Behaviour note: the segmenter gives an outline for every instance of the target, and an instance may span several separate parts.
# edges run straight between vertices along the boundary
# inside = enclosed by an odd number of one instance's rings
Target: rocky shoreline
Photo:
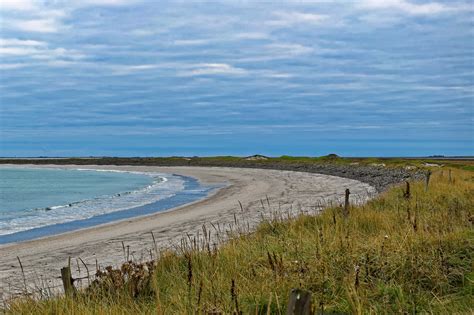
[[[316,162],[314,163],[302,162],[275,161],[271,159],[252,159],[246,158],[229,160],[216,158],[212,159],[204,158],[183,158],[76,158],[54,159],[6,159],[0,160],[0,164],[35,164],[42,165],[46,164],[67,165],[124,165],[147,166],[193,166],[216,167],[229,167],[263,169],[282,170],[325,174],[358,180],[372,186],[379,192],[385,191],[391,186],[409,180],[421,180],[425,178],[426,174],[426,170],[417,168],[403,167],[388,167],[382,164],[361,165],[357,163],[346,163]]]
[[[382,192],[386,190],[390,187],[408,180],[421,180],[425,178],[426,174],[426,170],[416,169],[410,169],[399,167],[388,167],[381,165],[355,165],[331,163],[289,163],[289,164],[266,162],[266,163],[244,160],[240,163],[229,163],[225,164],[217,163],[198,165],[195,166],[216,166],[264,169],[281,170],[314,173],[336,176],[357,180],[370,185],[374,187],[378,192]]]
[[[262,164],[258,165],[254,165],[238,166],[242,167],[294,171],[323,174],[358,180],[374,187],[379,192],[383,192],[392,186],[408,180],[421,180],[425,178],[427,172],[420,170],[410,170],[402,168],[390,168],[382,166],[370,166],[348,165],[326,164],[293,164],[289,165],[273,164]]]

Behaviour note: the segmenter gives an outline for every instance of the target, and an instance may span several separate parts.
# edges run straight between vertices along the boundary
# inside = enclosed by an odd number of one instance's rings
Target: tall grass
[[[178,251],[161,252],[159,260],[147,264],[127,263],[118,270],[108,269],[99,272],[97,280],[86,290],[79,292],[73,297],[60,297],[43,300],[21,298],[9,302],[7,313],[30,314],[126,314],[245,313],[272,314],[285,313],[289,292],[293,287],[311,291],[314,312],[383,313],[470,313],[474,311],[473,287],[474,219],[474,176],[472,172],[454,169],[449,180],[446,170],[433,173],[427,192],[423,182],[411,183],[410,198],[404,191],[404,186],[396,187],[364,205],[351,208],[348,218],[343,217],[341,208],[328,208],[319,216],[300,215],[296,217],[286,217],[283,213],[261,223],[255,232],[244,234],[236,233],[225,243],[217,246],[209,235],[210,230],[203,233],[207,236],[195,242],[191,239],[182,243]]]

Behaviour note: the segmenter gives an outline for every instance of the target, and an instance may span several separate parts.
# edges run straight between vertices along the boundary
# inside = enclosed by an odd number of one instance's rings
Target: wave
[[[50,206],[45,208],[38,208],[25,211],[19,216],[11,216],[5,217],[0,220],[0,235],[5,235],[54,224],[62,223],[91,218],[95,216],[142,206],[156,202],[162,199],[172,197],[184,189],[185,180],[180,176],[157,173],[134,172],[111,170],[75,169],[82,171],[113,172],[141,174],[152,177],[153,181],[151,184],[136,190],[119,192],[112,195],[105,195],[90,199],[75,201],[67,204]]]

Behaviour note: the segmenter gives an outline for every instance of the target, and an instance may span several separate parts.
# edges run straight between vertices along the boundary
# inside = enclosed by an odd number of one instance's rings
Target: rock
[[[443,166],[435,163],[434,163],[424,163],[423,165],[426,167],[440,167]]]
[[[384,163],[372,163],[369,165],[376,167],[384,167],[387,165]]]
[[[266,157],[262,155],[252,155],[254,156],[250,156],[243,159],[250,161],[259,160],[268,160],[268,157]]]

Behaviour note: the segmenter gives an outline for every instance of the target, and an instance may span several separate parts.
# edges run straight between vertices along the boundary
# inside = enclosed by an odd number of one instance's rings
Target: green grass
[[[474,312],[474,274],[473,270],[474,236],[473,228],[474,212],[474,173],[453,168],[450,181],[447,170],[442,169],[433,173],[427,192],[422,182],[411,183],[411,198],[404,198],[403,187],[396,187],[364,205],[351,208],[349,218],[343,218],[341,208],[328,208],[319,216],[300,215],[291,219],[281,214],[261,224],[255,232],[244,234],[234,233],[232,239],[218,247],[203,239],[195,245],[191,242],[183,243],[178,252],[164,251],[159,260],[148,264],[126,264],[119,270],[101,273],[99,280],[89,289],[79,293],[74,297],[59,297],[41,301],[25,298],[10,301],[8,312],[18,314],[139,314],[232,313],[238,310],[245,314],[285,313],[289,292],[293,287],[311,291],[314,311],[386,314],[420,312],[442,314]]]
[[[337,164],[351,164],[356,163],[360,165],[383,164],[389,167],[401,167],[410,166],[423,167],[425,163],[429,163],[443,165],[455,168],[458,167],[474,167],[474,159],[462,160],[435,160],[428,158],[419,159],[413,158],[350,158],[327,155],[319,157],[291,156],[284,155],[279,157],[270,157],[266,159],[258,160],[248,160],[244,157],[228,156],[198,157],[141,157],[129,157],[125,158],[115,157],[89,158],[46,159],[0,159],[0,163],[27,164],[68,164],[85,165],[89,164],[108,165],[172,165],[231,166],[268,165],[268,164],[275,165],[281,164],[285,165],[292,164],[322,164],[326,163]]]

